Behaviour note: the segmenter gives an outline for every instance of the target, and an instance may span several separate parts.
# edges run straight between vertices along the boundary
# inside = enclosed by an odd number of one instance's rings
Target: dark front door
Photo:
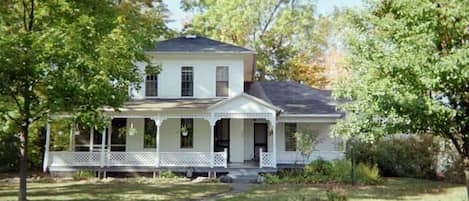
[[[214,133],[214,151],[217,152],[223,152],[225,148],[228,149],[228,156],[227,160],[230,161],[229,157],[229,153],[230,145],[229,147],[230,141],[230,129],[229,125],[230,123],[229,119],[222,119],[218,121],[217,121],[215,126]]]
[[[262,148],[263,152],[267,152],[268,151],[267,142],[267,134],[268,128],[266,123],[255,123],[254,126],[254,160],[259,160],[259,149]]]

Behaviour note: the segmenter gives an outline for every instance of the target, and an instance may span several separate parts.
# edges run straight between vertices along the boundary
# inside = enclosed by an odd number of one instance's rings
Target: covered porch
[[[215,101],[207,101],[206,107],[186,108],[187,101],[179,101],[173,105],[168,105],[168,101],[164,102],[165,106],[157,101],[152,101],[148,104],[138,104],[122,108],[119,112],[111,110],[107,111],[108,118],[112,119],[109,125],[102,129],[79,128],[75,125],[69,125],[69,145],[67,150],[50,150],[51,132],[51,123],[47,124],[44,171],[69,170],[74,170],[82,168],[93,169],[122,170],[140,170],[177,169],[218,170],[230,168],[257,168],[272,169],[276,168],[276,121],[277,109],[249,95],[242,95],[237,97]],[[245,153],[245,132],[254,132],[246,130],[244,124],[248,121],[265,125],[265,146],[251,147],[256,150],[251,153]],[[267,149],[267,137],[271,146]],[[248,154],[252,156],[244,157]]]

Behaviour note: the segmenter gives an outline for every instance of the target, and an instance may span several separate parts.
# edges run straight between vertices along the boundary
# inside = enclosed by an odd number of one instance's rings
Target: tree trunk
[[[466,185],[467,197],[469,200],[469,156],[463,156],[464,170]]]
[[[27,162],[28,142],[29,126],[27,122],[26,125],[22,126],[21,134],[20,139],[20,150],[21,154],[20,165],[20,182],[18,200],[21,201],[26,201],[27,199]]]

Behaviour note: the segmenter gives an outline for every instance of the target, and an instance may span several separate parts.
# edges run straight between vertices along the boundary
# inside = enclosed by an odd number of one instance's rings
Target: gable
[[[249,95],[243,93],[243,94],[237,96],[217,103],[209,107],[208,109],[213,112],[230,113],[275,113],[280,111],[281,109],[268,103],[264,101]]]

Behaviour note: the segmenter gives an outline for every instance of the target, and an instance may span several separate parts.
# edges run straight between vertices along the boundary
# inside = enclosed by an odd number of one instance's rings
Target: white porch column
[[[209,123],[210,127],[210,133],[211,131],[210,138],[210,149],[211,157],[210,164],[210,168],[213,168],[214,166],[214,127],[216,123],[217,119],[215,118],[213,114],[212,113],[209,119],[207,119]]]
[[[74,126],[73,121],[71,124],[70,122],[70,126],[69,141],[69,150],[70,152],[74,151],[74,144],[73,146],[74,142],[73,144],[74,138]]]
[[[49,158],[49,154],[50,136],[50,132],[51,128],[50,125],[50,121],[47,121],[46,130],[46,139],[44,153],[43,170],[43,172],[46,172],[47,170]]]
[[[112,120],[111,118],[111,122],[109,126],[108,127],[108,131],[107,136],[108,134],[107,149],[108,147],[107,152],[111,152],[111,146],[112,130]]]
[[[89,152],[93,152],[94,144],[93,142],[94,138],[94,131],[93,127],[90,127],[90,138],[89,142],[90,140],[89,144],[90,148],[89,146]]]
[[[105,145],[106,139],[105,141],[106,137],[106,127],[104,127],[102,133],[101,151],[101,167],[104,167],[105,163]]]
[[[277,166],[277,153],[276,148],[277,150],[276,137],[276,123],[275,117],[271,120],[272,128],[273,146],[272,144],[273,148],[272,150],[273,154],[273,158],[274,168],[278,167]]]
[[[159,132],[162,121],[158,116],[157,118],[153,118],[154,122],[155,122],[156,130],[156,161],[156,167],[159,167],[160,165],[160,132]]]

